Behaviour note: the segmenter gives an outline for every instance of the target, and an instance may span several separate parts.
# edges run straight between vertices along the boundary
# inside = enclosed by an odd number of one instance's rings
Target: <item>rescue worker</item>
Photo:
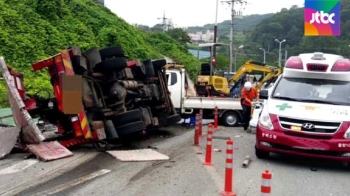
[[[241,103],[243,110],[243,124],[244,130],[247,130],[249,126],[249,124],[251,117],[251,112],[253,99],[256,98],[258,102],[259,101],[259,97],[258,92],[253,86],[252,88],[252,83],[248,81],[249,82],[245,82],[244,87],[241,91]]]

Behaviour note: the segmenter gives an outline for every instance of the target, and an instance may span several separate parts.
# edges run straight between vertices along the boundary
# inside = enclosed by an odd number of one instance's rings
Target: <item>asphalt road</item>
[[[213,196],[218,195],[224,189],[225,153],[226,141],[219,139],[214,139],[213,143],[215,150],[220,148],[221,152],[213,152],[213,167],[203,166],[205,147],[205,135],[201,137],[200,147],[193,147],[193,130],[184,128],[180,126],[176,126],[141,139],[131,142],[123,149],[133,149],[146,148],[150,146],[157,147],[157,151],[170,156],[170,161],[146,162],[121,162],[106,153],[97,153],[91,149],[81,149],[74,151],[77,155],[74,162],[73,158],[47,163],[35,163],[24,170],[9,174],[5,172],[8,167],[20,161],[19,155],[12,155],[7,159],[0,161],[0,193],[5,190],[16,189],[11,192],[7,191],[7,195],[46,195],[75,196],[100,195],[107,196],[111,195],[126,196],[140,195],[145,196],[171,196],[188,195]],[[257,160],[254,154],[255,135],[247,133],[240,128],[222,128],[214,133],[215,136],[230,137],[234,140],[234,190],[239,196],[243,195],[250,196],[260,195],[261,173],[268,168],[273,173],[272,186],[272,195],[279,196],[329,196],[344,196],[349,195],[350,189],[349,171],[339,163],[278,155],[274,155],[268,160]],[[252,156],[252,161],[248,168],[242,168],[241,164],[247,155]],[[18,188],[23,182],[27,180],[24,188]],[[55,171],[45,175],[46,169]],[[41,174],[42,178],[36,179]]]

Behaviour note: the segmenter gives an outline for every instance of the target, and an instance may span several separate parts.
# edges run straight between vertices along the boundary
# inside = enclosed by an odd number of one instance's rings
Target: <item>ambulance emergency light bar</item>
[[[332,67],[331,71],[334,72],[350,72],[350,60],[345,58],[344,59],[340,59],[336,61]],[[294,69],[298,69],[303,70],[304,68],[302,60],[297,56],[291,56],[287,61],[285,65],[285,68]],[[327,64],[312,63],[308,63],[306,66],[308,71],[326,72],[329,65]],[[317,60],[321,60],[321,58],[323,58],[325,59],[322,54],[322,57],[320,56],[315,56],[312,58],[320,58]]]

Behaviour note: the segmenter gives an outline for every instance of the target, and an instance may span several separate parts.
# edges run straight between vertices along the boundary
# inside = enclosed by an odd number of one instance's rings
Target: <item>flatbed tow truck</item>
[[[181,114],[182,118],[186,118],[194,115],[199,112],[199,110],[203,109],[203,119],[213,119],[214,115],[215,107],[218,107],[219,116],[219,121],[226,126],[236,126],[241,122],[242,118],[242,109],[241,104],[239,98],[211,97],[200,97],[195,93],[190,95],[188,91],[190,84],[190,80],[186,71],[183,65],[176,65],[172,66],[168,66],[166,70],[166,74],[168,79],[168,88],[171,94],[171,99],[177,112],[177,113]]]
[[[29,151],[42,160],[47,161],[63,158],[74,155],[67,148],[79,145],[92,143],[98,150],[108,150],[111,141],[119,140],[128,135],[141,134],[147,131],[174,124],[181,120],[180,115],[176,113],[166,83],[166,77],[164,69],[166,59],[141,61],[136,59],[129,62],[122,48],[117,46],[101,49],[93,48],[83,53],[79,47],[74,46],[63,50],[58,54],[33,64],[32,67],[35,72],[44,69],[48,71],[53,89],[48,94],[53,96],[43,97],[38,94],[32,95],[27,93],[24,84],[24,76],[7,65],[1,56],[0,61],[0,66],[7,89],[8,98],[16,125],[15,127],[0,127],[0,159],[9,153],[14,146]],[[57,131],[54,137],[48,137],[38,123],[32,119],[39,118],[39,122],[55,126]]]

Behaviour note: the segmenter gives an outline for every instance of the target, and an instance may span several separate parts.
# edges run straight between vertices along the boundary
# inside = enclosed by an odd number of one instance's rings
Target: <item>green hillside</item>
[[[161,58],[165,55],[177,61],[185,64],[190,70],[194,70],[196,65],[196,59],[187,52],[186,48],[165,34],[157,33],[148,33],[140,31],[139,29],[130,25],[103,6],[90,0],[0,0],[0,55],[3,56],[8,64],[16,69],[26,74],[25,85],[29,91],[36,91],[43,88],[50,88],[48,77],[46,72],[34,73],[31,68],[31,63],[55,54],[64,48],[74,45],[78,45],[84,50],[93,47],[102,47],[116,45],[121,45],[130,58],[138,58],[142,59],[153,58]],[[4,100],[6,96],[4,85],[0,83],[0,104],[6,102]]]
[[[350,51],[349,43],[350,45],[350,0],[342,1],[341,8],[341,36],[336,37],[334,36],[304,36],[304,9],[294,6],[289,9],[284,9],[277,13],[271,17],[264,20],[256,26],[249,39],[246,49],[247,52],[254,53],[262,53],[258,47],[269,48],[270,52],[267,56],[267,61],[271,63],[277,63],[279,44],[273,40],[277,39],[281,40],[286,39],[287,41],[283,44],[282,48],[288,50],[288,56],[308,52],[323,52],[343,55],[349,57]]]

